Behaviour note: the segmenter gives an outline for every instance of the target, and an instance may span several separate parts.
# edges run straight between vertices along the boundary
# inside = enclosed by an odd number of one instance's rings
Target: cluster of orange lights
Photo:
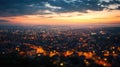
[[[74,53],[71,51],[66,51],[65,53],[64,51],[64,56],[66,57],[69,56],[70,56]]]
[[[62,56],[66,57],[70,56],[74,56],[74,53],[77,53],[78,56],[83,56],[86,58],[84,59],[89,59],[93,60],[96,64],[101,65],[107,67],[111,67],[112,66],[107,60],[109,59],[105,58],[101,58],[100,56],[96,56],[96,52],[94,51],[88,51],[90,52],[83,51],[85,52],[81,51],[69,50],[63,52],[59,52],[55,50],[49,51],[44,50],[44,48],[40,46],[38,46],[27,44],[23,44],[27,46],[28,46],[33,49],[35,50],[35,54],[38,56],[42,56],[40,55],[52,57],[55,56]],[[110,55],[112,55],[114,57],[118,56],[116,52],[114,50],[111,54],[109,51],[104,51],[103,54],[104,57],[106,57]],[[17,48],[15,49],[18,50],[21,52],[18,53],[21,55],[25,55],[23,51],[21,51],[19,50],[21,49]],[[89,65],[91,64],[87,61],[85,61],[86,66],[87,65]],[[32,56],[32,53],[31,54]]]
[[[109,63],[103,60],[97,60],[94,62],[100,65],[102,65],[106,67],[110,67],[113,66]]]

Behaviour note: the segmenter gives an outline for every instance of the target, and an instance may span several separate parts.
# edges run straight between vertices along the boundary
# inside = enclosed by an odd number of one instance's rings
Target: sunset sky
[[[0,24],[21,24],[25,25],[27,24],[38,25],[42,24],[49,25],[64,25],[68,24],[72,25],[77,24],[120,24],[120,0],[0,0]]]

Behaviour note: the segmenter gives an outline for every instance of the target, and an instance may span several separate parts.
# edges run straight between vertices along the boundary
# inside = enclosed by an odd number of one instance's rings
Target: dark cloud
[[[120,17],[120,16],[114,16],[116,17]]]
[[[119,10],[120,8],[120,0],[0,0],[0,16],[12,16],[25,15],[40,14],[42,15],[47,14],[51,14],[44,11],[47,10],[53,12],[59,13],[66,12],[76,12],[74,11],[82,12],[86,12],[86,10],[91,10],[100,11],[106,8],[107,9],[109,9],[109,5],[110,5],[114,4],[118,6],[118,7],[113,10]]]
[[[0,23],[8,22],[10,21],[4,20],[0,20]]]

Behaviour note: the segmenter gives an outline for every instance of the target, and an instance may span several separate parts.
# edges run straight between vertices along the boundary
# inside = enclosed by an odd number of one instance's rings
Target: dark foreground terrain
[[[61,27],[41,26],[34,27],[30,27],[12,26],[1,26],[0,31],[0,66],[6,67],[4,66],[15,67],[120,67],[120,27],[116,27],[96,28],[79,28]]]

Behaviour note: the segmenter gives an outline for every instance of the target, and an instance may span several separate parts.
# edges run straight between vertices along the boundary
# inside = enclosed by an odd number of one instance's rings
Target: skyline
[[[14,24],[29,25],[80,25],[103,24],[120,24],[120,0],[35,0],[37,1],[31,0],[8,0],[10,1],[4,0],[0,0],[0,24],[7,25],[11,24],[16,25]]]

